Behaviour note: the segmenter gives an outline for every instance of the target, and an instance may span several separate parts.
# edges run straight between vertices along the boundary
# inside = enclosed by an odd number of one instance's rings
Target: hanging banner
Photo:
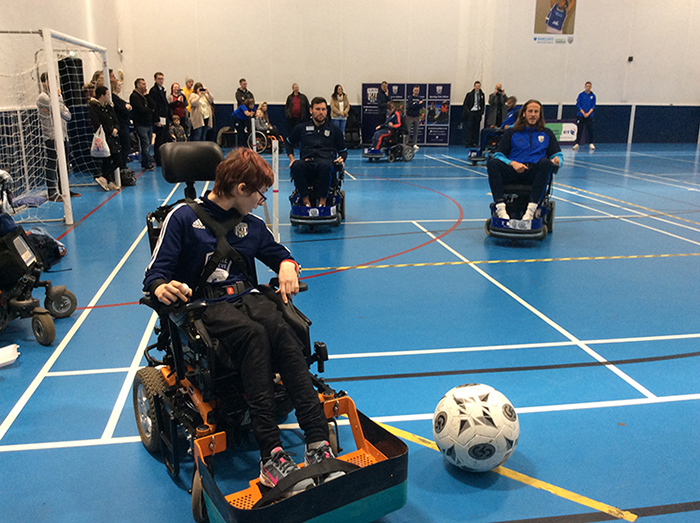
[[[450,115],[450,106],[451,84],[428,84],[428,90],[426,116],[426,134],[425,143],[428,145],[449,145]]]
[[[536,0],[534,31],[534,39],[535,43],[549,44],[560,44],[573,43],[574,39],[574,32],[576,8],[577,0]]]

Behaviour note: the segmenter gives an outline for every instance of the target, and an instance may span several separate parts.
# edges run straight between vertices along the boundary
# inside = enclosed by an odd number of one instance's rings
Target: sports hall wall
[[[127,92],[137,75],[151,81],[153,71],[164,71],[167,85],[188,75],[205,84],[219,102],[219,125],[225,125],[240,77],[245,77],[258,101],[266,100],[283,128],[282,104],[296,81],[307,96],[330,95],[335,84],[342,83],[352,103],[360,105],[360,84],[386,79],[392,82],[451,82],[453,122],[458,123],[463,98],[476,79],[481,80],[487,94],[497,82],[522,101],[535,97],[545,103],[547,118],[556,117],[561,103],[563,118],[575,115],[574,100],[587,80],[592,81],[599,105],[597,129],[600,142],[626,142],[634,105],[633,142],[697,142],[700,128],[700,59],[700,2],[693,0],[577,0],[573,41],[561,44],[535,42],[534,31],[537,0],[445,0],[438,2],[410,0],[257,0],[253,2],[226,0],[168,0],[60,0],[0,0],[0,30],[36,29],[45,26],[108,47],[110,67],[124,70]]]

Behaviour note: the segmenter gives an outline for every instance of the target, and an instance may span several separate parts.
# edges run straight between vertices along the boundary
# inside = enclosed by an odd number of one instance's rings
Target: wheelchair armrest
[[[269,282],[268,285],[274,288],[278,288],[279,286],[279,281],[278,277],[272,277]],[[300,292],[304,292],[308,290],[308,285],[307,283],[303,281],[299,281],[299,290]]]
[[[206,301],[200,300],[184,303],[180,301],[170,305],[166,305],[155,299],[153,299],[149,296],[144,296],[139,301],[140,304],[148,306],[160,315],[176,315],[185,312],[191,312],[197,315],[201,315],[208,305]]]

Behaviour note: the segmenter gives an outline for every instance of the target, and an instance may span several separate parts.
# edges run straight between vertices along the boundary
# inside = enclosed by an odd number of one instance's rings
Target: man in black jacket
[[[309,103],[308,99],[304,94],[299,92],[299,84],[294,83],[292,87],[292,93],[287,97],[285,105],[285,117],[287,120],[289,129],[288,130],[290,134],[297,125],[308,118],[309,112]]]
[[[237,108],[244,104],[245,100],[250,99],[254,99],[253,93],[247,90],[247,81],[244,77],[239,80],[239,86],[240,86],[237,90],[235,94],[237,103]]]
[[[155,168],[150,152],[150,148],[153,131],[153,126],[155,114],[153,103],[147,95],[147,87],[144,78],[137,78],[134,83],[135,88],[130,97],[130,103],[132,107],[132,119],[139,141],[141,153],[141,165],[144,170],[154,170]]]
[[[161,166],[159,150],[161,145],[169,140],[169,134],[168,130],[172,118],[170,106],[168,104],[166,92],[163,86],[164,82],[164,75],[160,72],[155,72],[154,77],[155,82],[150,90],[148,95],[153,103],[155,111],[154,125],[155,129],[154,155],[156,165]]]
[[[462,119],[463,125],[466,125],[466,137],[464,143],[466,147],[476,147],[479,134],[479,128],[485,107],[485,97],[483,91],[481,91],[481,82],[475,81],[473,90],[467,93],[463,104]]]

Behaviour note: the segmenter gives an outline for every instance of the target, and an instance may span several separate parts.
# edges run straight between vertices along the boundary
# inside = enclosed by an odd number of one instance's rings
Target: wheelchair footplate
[[[539,206],[539,216],[531,220],[506,219],[498,218],[494,213],[490,218],[486,220],[485,230],[487,235],[493,237],[513,240],[526,239],[543,240],[548,234],[547,226],[545,225],[547,210],[546,206]]]
[[[297,194],[291,200],[290,221],[292,225],[332,225],[336,226],[340,224],[343,218],[341,209],[342,203],[342,199],[340,194],[330,194],[327,199],[326,206],[309,207],[305,206]]]
[[[226,435],[221,432],[196,439],[194,443],[197,481],[201,483],[201,494],[193,490],[193,496],[202,495],[209,522],[246,523],[285,523],[326,521],[356,523],[373,521],[404,506],[407,500],[407,480],[408,448],[402,441],[375,423],[355,408],[354,402],[347,396],[328,398],[323,404],[327,418],[348,417],[357,450],[339,455],[335,470],[344,469],[344,475],[288,498],[280,498],[274,490],[260,485],[259,479],[251,480],[248,488],[226,496],[220,491],[204,460],[226,449]],[[298,475],[312,478],[313,468],[325,463],[305,467],[301,463]]]

